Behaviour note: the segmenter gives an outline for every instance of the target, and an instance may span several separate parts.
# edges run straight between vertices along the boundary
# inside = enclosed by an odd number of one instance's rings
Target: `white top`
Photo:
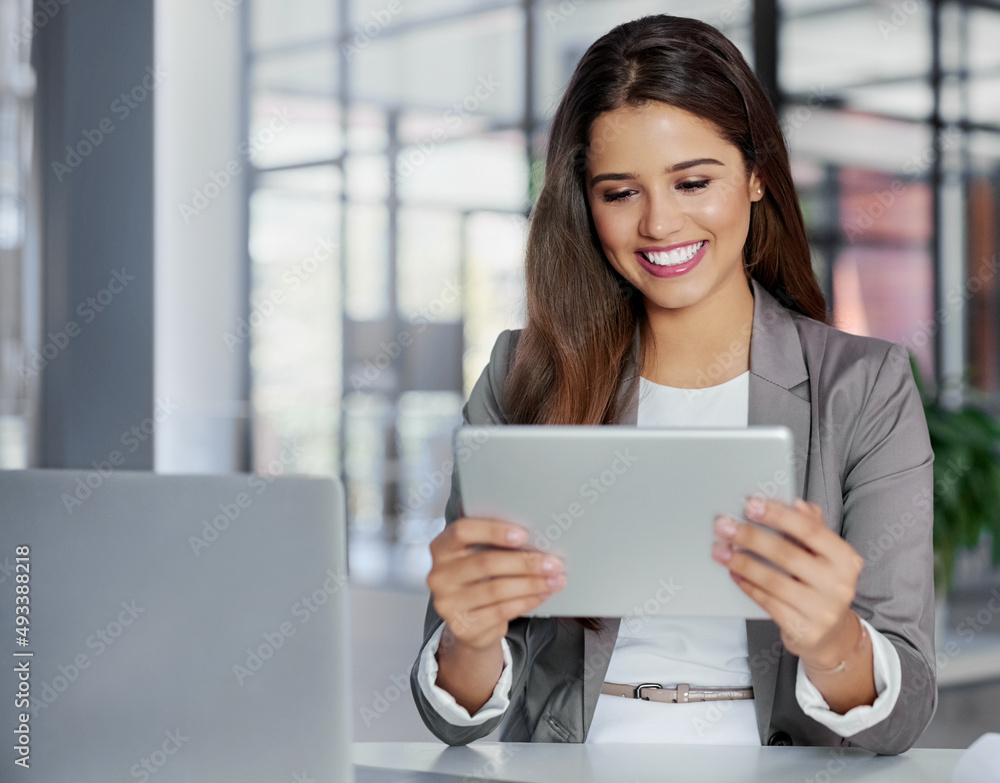
[[[656,682],[669,687],[685,681],[693,687],[744,686],[752,684],[744,619],[646,617],[623,618],[605,679],[610,682],[633,684]],[[676,744],[760,745],[754,700],[737,700],[683,704],[665,704],[600,694],[587,742],[615,743],[654,742]],[[749,371],[720,385],[702,389],[682,389],[659,385],[641,377],[637,426],[731,427],[748,426]],[[842,736],[848,737],[888,717],[900,692],[901,671],[898,656],[890,641],[862,620],[872,640],[874,653],[874,677],[878,697],[872,706],[861,705],[841,716],[831,711],[822,696],[805,675],[800,661],[796,684],[796,698],[805,713]],[[477,725],[506,711],[511,683],[509,647],[502,639],[505,666],[491,698],[473,717],[436,683],[437,671],[436,653],[443,626],[430,639],[421,656],[418,679],[424,695],[445,719],[457,726]]]

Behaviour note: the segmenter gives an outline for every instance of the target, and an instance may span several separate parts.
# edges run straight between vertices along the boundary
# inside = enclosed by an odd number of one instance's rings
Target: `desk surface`
[[[778,783],[785,781],[898,781],[909,783],[949,783],[962,750],[913,749],[899,756],[889,757],[849,748],[774,747],[485,743],[478,742],[464,747],[450,747],[437,743],[353,743],[353,762],[359,767],[401,771],[400,780],[421,780],[401,773],[420,772],[453,775],[469,780],[494,778],[512,783],[552,783],[559,780],[580,783],[661,783],[665,780],[704,783]],[[359,771],[359,783],[365,783],[365,776]],[[447,779],[429,775],[426,780]],[[383,774],[378,781],[392,779]]]

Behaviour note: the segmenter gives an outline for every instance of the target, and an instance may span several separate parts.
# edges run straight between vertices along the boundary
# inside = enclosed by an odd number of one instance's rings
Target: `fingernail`
[[[560,574],[558,575],[552,576],[547,579],[547,583],[553,588],[560,589],[564,586],[565,582],[565,575]]]
[[[519,529],[513,528],[508,530],[507,537],[508,543],[512,545],[519,546],[525,543],[526,539],[526,531]]]
[[[727,547],[719,545],[714,545],[712,552],[713,558],[722,563],[727,563],[732,557],[732,551]]]
[[[732,538],[736,533],[736,526],[733,520],[728,517],[720,515],[715,518],[715,531],[718,536],[725,538]]]
[[[765,506],[763,500],[757,497],[751,497],[746,500],[744,508],[744,512],[747,517],[755,520],[764,514]]]
[[[545,558],[542,563],[542,568],[543,572],[548,573],[553,573],[557,571],[559,567],[559,563],[556,559],[552,558]]]

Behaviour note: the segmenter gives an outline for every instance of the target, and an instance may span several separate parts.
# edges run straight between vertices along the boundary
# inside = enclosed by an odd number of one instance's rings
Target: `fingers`
[[[543,593],[524,596],[499,603],[490,605],[478,611],[488,621],[492,620],[498,623],[506,624],[536,608],[551,596],[552,591]]]
[[[726,545],[717,543],[713,548],[713,556],[716,560],[724,561],[732,573],[751,583],[765,592],[793,606],[801,607],[807,605],[815,592],[815,588],[777,570],[769,564],[763,562],[752,553],[739,550],[723,552],[718,551]]]
[[[775,504],[781,507],[770,510],[772,521],[780,517],[782,528],[796,530],[805,540],[776,535],[750,524],[742,524],[724,516],[716,518],[714,532],[724,544],[713,547],[713,558],[746,577],[756,580],[755,574],[767,580],[767,584],[757,583],[769,590],[787,590],[771,575],[757,568],[750,572],[743,572],[741,565],[754,559],[737,558],[737,553],[744,551],[763,558],[788,573],[794,580],[810,586],[838,604],[847,606],[853,598],[862,560],[849,544],[824,526],[821,510],[814,518],[812,509]],[[802,533],[804,529],[814,525],[822,526],[822,534]],[[812,518],[793,520],[795,516]],[[765,515],[759,513],[757,517],[763,519]]]
[[[550,597],[551,592],[534,595],[524,596],[488,606],[477,610],[466,611],[450,617],[446,621],[453,637],[470,646],[484,648],[496,644],[498,640],[506,635],[509,622],[533,610]]]
[[[448,578],[463,584],[468,584],[485,579],[508,576],[555,576],[562,573],[564,569],[562,561],[557,557],[538,552],[528,551],[493,549],[471,553],[465,557],[454,559],[441,567],[447,568]]]
[[[457,639],[478,646],[488,646],[506,634],[508,623],[537,607],[565,584],[565,576],[554,577],[551,583],[546,579],[531,577],[497,579],[478,583],[458,593],[448,593],[434,596],[434,606],[439,615],[446,621]]]
[[[849,544],[826,526],[821,508],[816,504],[798,499],[791,505],[774,500],[754,496],[748,499],[744,507],[744,515],[751,521],[765,525],[794,539],[812,552],[831,559],[844,555],[846,550],[854,551]]]
[[[796,640],[805,638],[809,630],[809,625],[803,616],[801,609],[785,601],[749,580],[731,573],[735,582],[741,589],[745,593],[768,613],[782,631],[787,646],[792,647],[787,644],[788,638]]]
[[[426,582],[434,595],[466,589],[476,582],[504,577],[555,577],[563,572],[562,560],[556,557],[539,552],[501,547],[497,542],[508,543],[520,537],[527,538],[527,531],[519,526],[495,520],[460,518],[435,539],[431,546],[433,563]],[[512,539],[511,532],[518,534]]]
[[[462,517],[450,524],[431,542],[430,549],[433,558],[436,562],[462,556],[474,547],[488,546],[507,548],[519,548],[527,543],[528,531],[519,525],[500,520]]]
[[[563,588],[565,581],[565,575],[558,560],[533,553],[509,552],[488,552],[433,567],[427,578],[428,587],[438,601],[456,595],[464,609],[474,609],[521,595],[548,592]],[[480,566],[484,561],[489,563],[489,568]]]
[[[791,638],[798,647],[811,646],[824,637],[838,622],[849,602],[844,603],[839,596],[833,598],[829,592],[817,590],[810,586],[802,584],[745,554],[738,553],[733,556],[734,565],[730,569],[739,587],[768,613],[780,627],[787,638]]]
[[[796,578],[805,581],[811,581],[817,577],[817,571],[814,554],[788,539],[750,525],[738,523],[725,516],[716,518],[714,526],[715,535],[733,552],[743,550],[751,552],[779,566]]]
[[[740,588],[772,617],[781,629],[783,639],[790,650],[800,655],[826,645],[854,600],[857,582],[864,562],[850,544],[826,526],[820,506],[799,499],[790,505],[778,501],[754,499],[748,502],[744,510],[746,517],[783,535],[776,535],[755,525],[740,523],[728,517],[717,517],[714,528],[719,540],[713,545],[712,558],[725,565]]]
[[[540,552],[521,549],[527,543],[528,531],[521,526],[500,520],[460,517],[431,542],[432,567],[426,581],[433,595],[435,612],[445,620],[456,639],[477,646],[488,646],[505,635],[510,621],[537,607],[554,592],[565,587],[565,576],[560,559]]]
[[[565,585],[565,575],[550,578],[538,577],[514,577],[490,580],[476,583],[463,590],[460,596],[455,597],[455,603],[461,604],[464,610],[470,612],[477,612],[542,595],[551,594]],[[512,619],[520,615],[515,614],[503,619]]]
[[[830,580],[847,579],[854,582],[861,571],[864,561],[850,544],[826,526],[821,508],[817,505],[798,499],[792,506],[774,500],[749,499],[744,511],[748,519],[768,527],[783,535],[776,536],[753,525],[736,523],[727,517],[716,518],[715,533],[719,538],[741,548],[751,550],[780,566],[800,579],[820,586],[829,584]]]

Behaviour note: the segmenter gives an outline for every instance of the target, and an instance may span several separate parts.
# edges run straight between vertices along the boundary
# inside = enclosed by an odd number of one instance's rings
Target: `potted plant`
[[[934,502],[933,543],[935,554],[935,586],[937,594],[943,598],[952,585],[956,555],[959,549],[976,547],[985,531],[992,535],[992,561],[995,566],[1000,562],[1000,422],[968,404],[955,409],[942,406],[938,395],[932,396],[927,393],[912,353],[910,360],[915,381],[923,402],[931,444],[934,454]]]

